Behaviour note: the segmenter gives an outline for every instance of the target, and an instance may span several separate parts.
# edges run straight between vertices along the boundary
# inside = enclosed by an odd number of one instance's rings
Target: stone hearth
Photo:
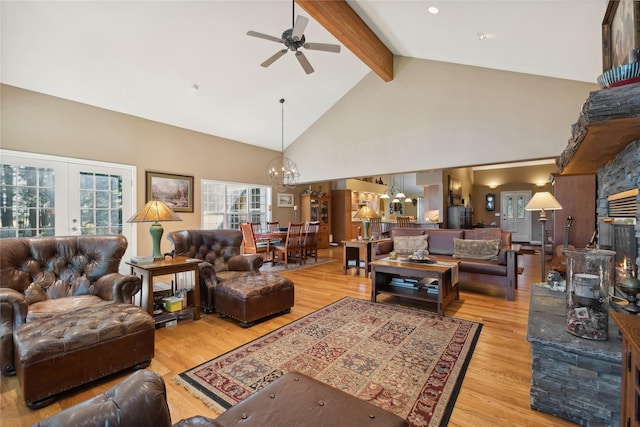
[[[531,345],[532,356],[531,405],[533,409],[559,417],[584,426],[620,426],[621,366],[621,342],[617,328],[613,321],[609,320],[609,339],[605,341],[595,341],[576,337],[565,331],[566,321],[566,293],[553,291],[540,285],[531,284],[531,294],[527,338]]]

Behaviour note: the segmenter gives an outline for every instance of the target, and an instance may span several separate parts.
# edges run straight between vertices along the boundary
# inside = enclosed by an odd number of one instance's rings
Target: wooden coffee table
[[[371,262],[372,274],[371,302],[376,302],[377,294],[385,294],[436,304],[438,314],[443,315],[446,308],[452,301],[459,298],[459,287],[454,281],[454,276],[451,264],[456,264],[460,261],[453,260],[444,264],[439,262],[431,264],[407,262],[385,259]],[[397,282],[407,279],[411,281],[418,281],[426,278],[432,278],[437,280],[437,294],[427,293],[426,289],[409,288],[396,285],[392,285],[392,281]]]

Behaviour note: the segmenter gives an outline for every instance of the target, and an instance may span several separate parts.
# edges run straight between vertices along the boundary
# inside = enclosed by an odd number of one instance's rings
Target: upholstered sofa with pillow
[[[201,309],[205,312],[210,313],[215,312],[215,302],[214,291],[217,284],[224,281],[248,275],[259,274],[263,261],[261,255],[250,254],[241,256],[241,249],[243,237],[241,231],[229,229],[218,229],[212,230],[194,229],[170,232],[166,237],[170,242],[175,255],[183,256],[200,259],[199,268]]]
[[[511,232],[504,231],[498,228],[483,228],[467,230],[457,229],[430,229],[408,228],[394,228],[391,232],[392,240],[378,244],[376,255],[377,259],[388,257],[391,251],[396,251],[400,256],[411,254],[417,250],[427,250],[430,258],[443,261],[454,258],[460,260],[459,269],[459,279],[460,283],[469,282],[497,285],[506,288],[506,298],[510,301],[514,300],[519,275],[524,270],[518,266],[517,252],[512,249]]]

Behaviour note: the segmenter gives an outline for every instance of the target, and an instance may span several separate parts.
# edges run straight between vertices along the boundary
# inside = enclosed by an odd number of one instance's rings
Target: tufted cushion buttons
[[[248,416],[246,413],[242,413],[244,414],[241,414],[241,419],[245,420],[246,418],[247,420]]]
[[[325,402],[321,400],[318,402],[319,406],[324,406],[325,404]]]
[[[270,396],[270,398],[274,399],[276,396],[275,394],[271,393]]]
[[[134,305],[123,303],[114,303],[102,305],[85,307],[72,312],[51,317],[38,319],[25,323],[13,332],[16,345],[16,353],[23,365],[35,362],[54,355],[60,355],[67,352],[104,342],[141,331],[155,328],[154,320],[146,311]]]

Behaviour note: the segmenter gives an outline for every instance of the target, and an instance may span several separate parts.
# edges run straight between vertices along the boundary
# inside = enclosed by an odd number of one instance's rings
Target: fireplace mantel
[[[572,135],[567,146],[556,162],[560,175],[594,173],[603,165],[612,159],[632,141],[640,139],[640,83],[636,83],[619,87],[591,92],[583,107],[579,118],[572,128]]]

